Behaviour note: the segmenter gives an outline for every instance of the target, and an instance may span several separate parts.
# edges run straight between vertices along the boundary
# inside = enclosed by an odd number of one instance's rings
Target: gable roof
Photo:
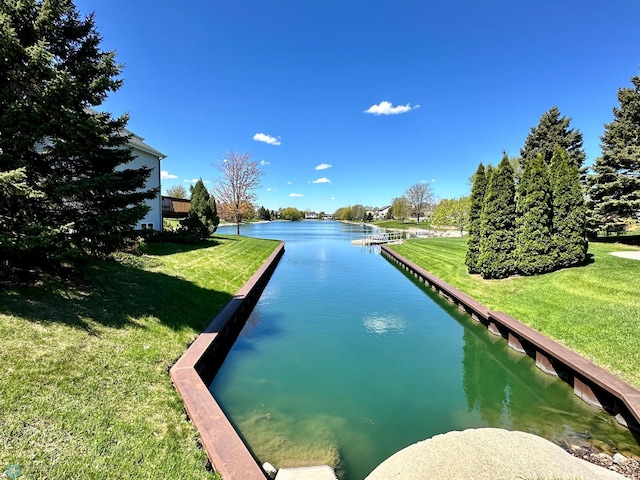
[[[143,138],[136,134],[125,128],[119,133],[123,136],[129,136],[128,143],[131,148],[137,149],[143,152],[158,158],[160,161],[168,156],[145,143]],[[85,109],[86,112],[92,114],[98,114],[99,112],[90,106],[86,106]]]
[[[143,152],[158,158],[160,161],[168,156],[145,143],[143,138],[135,134],[127,129],[124,128],[123,135],[129,135],[128,143],[132,148],[137,149]]]

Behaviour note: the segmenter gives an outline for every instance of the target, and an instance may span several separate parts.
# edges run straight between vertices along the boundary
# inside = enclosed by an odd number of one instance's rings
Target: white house
[[[392,206],[384,206],[377,210],[374,214],[374,218],[377,220],[381,220],[386,219],[387,216],[391,207]]]
[[[132,150],[134,158],[131,162],[121,166],[122,169],[147,167],[152,170],[146,182],[145,190],[156,188],[158,189],[157,196],[150,200],[146,200],[146,204],[149,205],[150,209],[146,216],[134,227],[139,230],[146,229],[162,230],[162,201],[160,188],[161,184],[161,172],[160,161],[166,157],[166,155],[146,144],[143,138],[125,129],[125,134],[130,136],[128,145]]]

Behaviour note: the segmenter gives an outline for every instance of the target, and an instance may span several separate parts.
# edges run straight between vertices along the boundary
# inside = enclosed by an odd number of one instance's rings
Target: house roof
[[[124,129],[124,134],[129,136],[128,143],[132,148],[137,149],[143,152],[159,158],[161,160],[168,156],[154,148],[145,143],[143,138],[135,134],[127,129]]]
[[[145,143],[143,138],[136,134],[125,128],[121,132],[123,136],[129,136],[128,143],[131,148],[137,149],[143,152],[153,156],[157,157],[161,160],[167,157],[167,155],[161,152]],[[91,107],[87,106],[84,110],[88,113],[94,114],[98,114],[98,111]]]

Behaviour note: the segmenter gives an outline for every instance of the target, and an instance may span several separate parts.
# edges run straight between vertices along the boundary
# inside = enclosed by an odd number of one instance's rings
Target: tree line
[[[570,119],[561,115],[557,107],[553,107],[543,115],[537,126],[532,128],[516,162],[505,153],[497,168],[480,164],[475,174],[471,194],[468,247],[465,262],[470,273],[479,273],[485,278],[505,278],[515,274],[533,275],[580,264],[585,260],[587,248],[586,231],[587,214],[583,186],[585,153],[582,144],[582,134],[577,130],[569,127]]]
[[[553,107],[541,117],[538,126],[532,128],[516,162],[504,155],[497,168],[480,164],[474,176],[469,214],[469,240],[465,262],[470,273],[479,273],[485,278],[503,278],[516,274],[533,275],[584,263],[588,246],[587,238],[612,229],[619,231],[626,223],[640,219],[640,76],[631,78],[633,87],[618,89],[619,106],[613,108],[614,120],[606,125],[601,139],[602,155],[595,160],[591,174],[584,166],[586,156],[580,131],[569,127],[570,120]]]
[[[513,169],[506,154],[496,169],[490,167],[485,169],[481,163],[476,172],[471,195],[468,248],[465,262],[470,273],[479,273],[485,278],[504,278],[516,274],[532,275],[581,264],[585,260],[587,248],[586,231],[586,210],[578,167],[564,148],[557,146],[547,164],[541,151],[530,160],[523,162],[525,165],[517,185]]]

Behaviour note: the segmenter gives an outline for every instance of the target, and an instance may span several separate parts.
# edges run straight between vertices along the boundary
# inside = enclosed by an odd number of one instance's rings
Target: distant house
[[[162,196],[162,214],[163,218],[185,218],[189,211],[191,204],[190,199],[186,199],[166,196]]]
[[[384,206],[376,211],[374,214],[374,219],[379,220],[386,219],[390,210],[391,206]]]
[[[318,219],[319,217],[317,213],[315,212],[306,212],[305,215],[305,219]]]
[[[161,181],[161,174],[160,161],[166,157],[166,155],[146,144],[143,138],[125,129],[125,134],[130,136],[127,144],[132,150],[134,158],[131,162],[119,167],[121,169],[135,169],[143,167],[149,167],[151,171],[144,189],[146,190],[157,188],[158,192],[154,198],[145,202],[151,208],[146,216],[138,222],[134,228],[138,230],[149,229],[158,230],[162,230],[162,199],[160,191]]]

